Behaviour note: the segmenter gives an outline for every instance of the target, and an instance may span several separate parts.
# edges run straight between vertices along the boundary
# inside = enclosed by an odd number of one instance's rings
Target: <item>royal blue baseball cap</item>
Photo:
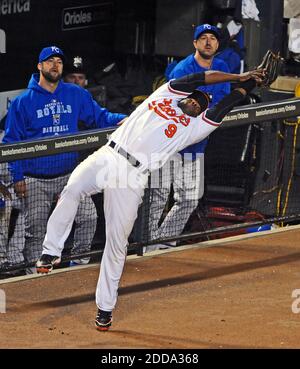
[[[63,52],[59,47],[55,46],[50,46],[42,49],[39,56],[39,63],[40,63],[48,59],[53,56],[59,56],[63,61],[63,62],[65,61],[65,57]]]
[[[194,32],[194,40],[196,40],[204,33],[213,33],[219,41],[220,35],[218,28],[209,24],[203,24],[198,26],[197,26]]]

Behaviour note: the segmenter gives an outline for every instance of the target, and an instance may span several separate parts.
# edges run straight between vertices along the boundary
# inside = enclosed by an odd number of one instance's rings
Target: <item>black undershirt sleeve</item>
[[[230,94],[226,96],[213,107],[207,110],[205,116],[211,120],[217,122],[221,122],[227,113],[231,111],[234,107],[238,105],[245,99],[245,95],[235,88]],[[244,82],[243,82],[238,85],[239,88],[243,88],[248,95],[252,89],[256,87],[256,83],[254,79],[250,79]]]
[[[205,73],[203,72],[199,72],[201,73],[196,73],[187,75],[170,81],[170,85],[173,89],[184,92],[191,93],[200,86],[206,85],[205,84]]]
[[[233,90],[230,94],[226,96],[215,105],[211,108],[210,108],[206,111],[205,116],[209,119],[215,122],[221,122],[228,112],[229,112],[236,106],[244,100],[245,96],[241,92],[237,90]]]

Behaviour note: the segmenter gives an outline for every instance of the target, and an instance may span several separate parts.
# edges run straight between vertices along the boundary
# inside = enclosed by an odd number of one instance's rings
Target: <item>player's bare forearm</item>
[[[255,80],[257,82],[261,82],[264,74],[264,70],[255,70],[240,74],[234,74],[217,71],[209,71],[198,73],[190,74],[180,78],[170,81],[170,86],[176,90],[191,93],[195,90],[200,86],[219,83],[230,82],[244,82],[251,79]]]
[[[234,74],[217,71],[209,71],[205,72],[205,84],[209,85],[210,84],[229,82],[244,82],[250,79],[254,79],[257,82],[261,82],[264,75],[264,71],[262,69],[258,69],[256,70],[255,70],[239,74]]]

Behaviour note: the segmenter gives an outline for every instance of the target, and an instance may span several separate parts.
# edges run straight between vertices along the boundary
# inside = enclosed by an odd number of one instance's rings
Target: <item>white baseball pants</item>
[[[142,200],[143,193],[148,180],[148,174],[143,174],[123,157],[108,146],[104,146],[86,159],[75,169],[63,191],[55,209],[48,221],[47,231],[43,245],[43,254],[60,256],[64,246],[65,241],[70,233],[80,200],[85,197],[104,190],[104,210],[106,226],[106,242],[101,264],[99,277],[96,292],[96,303],[99,308],[106,311],[112,311],[116,305],[119,283],[126,258],[128,239],[137,216],[138,207]]]

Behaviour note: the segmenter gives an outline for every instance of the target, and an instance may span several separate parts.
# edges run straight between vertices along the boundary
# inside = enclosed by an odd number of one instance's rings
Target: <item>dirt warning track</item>
[[[94,327],[94,319],[96,312],[94,297],[98,274],[98,265],[56,273],[41,277],[0,284],[6,296],[6,313],[0,314],[0,348],[180,348],[300,348],[300,314],[294,309],[300,306],[292,292],[300,287],[300,230],[296,229],[264,236],[232,241],[206,248],[197,247],[140,258],[127,260],[119,292],[119,298],[110,332],[98,332]]]

